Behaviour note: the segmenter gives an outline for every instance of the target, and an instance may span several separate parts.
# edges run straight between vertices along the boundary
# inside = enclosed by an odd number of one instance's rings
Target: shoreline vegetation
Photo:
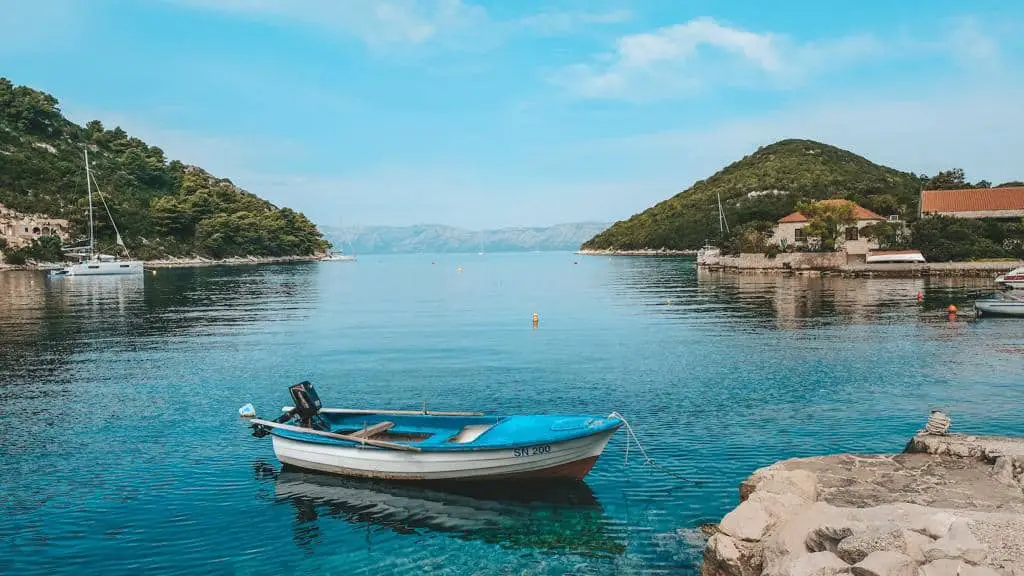
[[[1024,181],[1008,181],[997,184],[983,180],[971,183],[962,169],[955,168],[930,175],[905,172],[876,164],[851,152],[816,141],[788,139],[765,146],[648,209],[616,223],[583,244],[581,250],[613,255],[652,255],[678,253],[710,244],[720,249],[722,254],[749,258],[758,253],[770,257],[791,251],[793,238],[775,237],[781,219],[797,211],[810,216],[802,234],[819,239],[825,252],[837,253],[845,239],[838,235],[852,216],[837,208],[823,209],[817,204],[822,200],[847,201],[884,218],[860,229],[864,239],[872,240],[880,250],[918,249],[928,262],[970,262],[986,259],[1024,259],[1024,222],[1013,214],[979,210],[971,218],[921,212],[922,191],[954,190],[971,191],[973,197],[1004,196],[997,190],[1024,187]],[[765,268],[783,267],[780,263],[765,262]],[[972,191],[992,189],[991,193]]]
[[[187,257],[173,257],[144,261],[144,269],[192,268],[203,267],[282,264],[319,261],[324,259],[323,255],[313,255],[287,256],[274,257],[240,256],[216,259],[197,256]],[[56,263],[38,263],[21,265],[0,264],[0,272],[7,271],[43,271],[53,269],[64,265]]]
[[[631,250],[609,249],[592,249],[582,248],[574,253],[583,256],[695,256],[698,250],[679,250],[663,248],[657,249],[639,249]]]
[[[0,176],[0,204],[13,214],[68,221],[58,234],[34,232],[30,244],[15,249],[0,245],[8,263],[58,261],[67,248],[82,247],[88,242],[100,253],[111,253],[123,246],[138,260],[153,261],[197,255],[211,259],[261,257],[312,256],[330,248],[318,227],[301,212],[278,206],[200,168],[167,158],[163,150],[131,136],[118,126],[110,129],[95,119],[81,126],[65,118],[55,97],[0,77],[0,152],[4,161]],[[83,163],[88,149],[94,209],[110,216],[91,221]]]

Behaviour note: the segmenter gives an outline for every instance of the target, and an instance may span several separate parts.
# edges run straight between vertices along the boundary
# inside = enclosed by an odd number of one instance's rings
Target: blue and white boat
[[[488,416],[481,413],[338,409],[322,408],[318,395],[308,381],[289,387],[294,404],[275,420],[252,419],[253,436],[271,435],[275,455],[281,463],[299,468],[348,476],[401,480],[487,480],[521,478],[582,478],[590,471],[612,436],[625,423],[620,418],[579,415]]]

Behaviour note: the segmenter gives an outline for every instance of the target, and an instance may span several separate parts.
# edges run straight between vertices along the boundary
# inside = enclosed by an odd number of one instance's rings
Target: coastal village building
[[[826,204],[845,204],[852,205],[856,223],[845,228],[841,237],[841,247],[849,255],[865,255],[872,250],[877,250],[879,247],[876,241],[863,237],[859,230],[868,225],[887,220],[885,218],[848,200],[842,199],[831,199],[820,201]],[[779,220],[771,241],[785,247],[792,246],[796,248],[809,248],[816,239],[807,237],[803,229],[808,224],[808,218],[799,212],[793,212]]]
[[[67,220],[51,218],[41,214],[26,215],[15,211],[0,204],[0,237],[7,241],[9,245],[15,248],[20,248],[43,236],[56,235],[66,242],[69,238],[70,224]]]
[[[922,191],[920,197],[920,215],[923,217],[931,215],[941,215],[967,219],[996,218],[1018,219],[1024,217],[1024,185],[1015,187],[948,190],[930,190]]]

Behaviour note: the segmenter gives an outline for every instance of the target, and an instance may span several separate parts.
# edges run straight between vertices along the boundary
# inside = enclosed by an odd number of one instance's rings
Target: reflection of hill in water
[[[250,266],[160,270],[155,276],[148,272],[143,276],[108,276],[49,278],[37,272],[6,272],[0,275],[0,365],[15,370],[24,365],[48,372],[57,371],[69,355],[102,347],[123,347],[132,349],[160,345],[167,336],[208,331],[236,330],[240,326],[285,319],[292,320],[307,317],[317,295],[315,267],[298,264],[292,266],[254,267]],[[38,355],[42,349],[53,356],[49,363],[25,362],[26,355]]]
[[[772,273],[744,273],[698,270],[692,258],[649,258],[621,258],[613,263],[612,289],[629,305],[646,304],[655,313],[699,322],[703,317],[716,323],[739,325],[750,328],[795,328],[855,323],[886,322],[888,318],[943,310],[952,303],[962,307],[970,305],[973,299],[991,292],[994,288],[991,280],[984,278],[850,278]],[[918,304],[916,296],[919,291],[924,295],[924,301]]]
[[[306,472],[287,468],[276,474],[268,464],[255,463],[257,477],[274,477],[274,496],[277,501],[290,503],[296,509],[296,539],[301,546],[310,543],[310,523],[318,523],[323,517],[341,519],[350,523],[382,526],[401,534],[423,531],[432,531],[508,547],[553,550],[596,555],[615,555],[624,551],[624,545],[606,532],[604,511],[589,487],[583,482],[555,483],[449,483],[407,484],[346,478]]]

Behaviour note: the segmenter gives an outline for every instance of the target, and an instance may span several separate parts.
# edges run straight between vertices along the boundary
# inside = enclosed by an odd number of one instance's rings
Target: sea
[[[955,432],[1024,435],[1024,325],[1015,319],[973,318],[971,302],[995,290],[987,279],[872,279],[698,272],[692,258],[583,256],[570,253],[363,255],[356,261],[158,270],[136,278],[103,277],[50,279],[38,272],[0,272],[0,574],[319,574],[579,574],[697,574],[704,540],[700,525],[716,522],[739,502],[738,485],[749,473],[781,459],[833,453],[898,453],[935,408],[950,414]],[[551,485],[520,481],[500,486],[426,486],[344,479],[281,468],[267,438],[255,438],[237,409],[251,402],[262,416],[275,417],[289,401],[287,386],[311,380],[326,405],[336,407],[483,411],[496,414],[551,413],[624,414],[650,460],[620,430],[583,483]]]

